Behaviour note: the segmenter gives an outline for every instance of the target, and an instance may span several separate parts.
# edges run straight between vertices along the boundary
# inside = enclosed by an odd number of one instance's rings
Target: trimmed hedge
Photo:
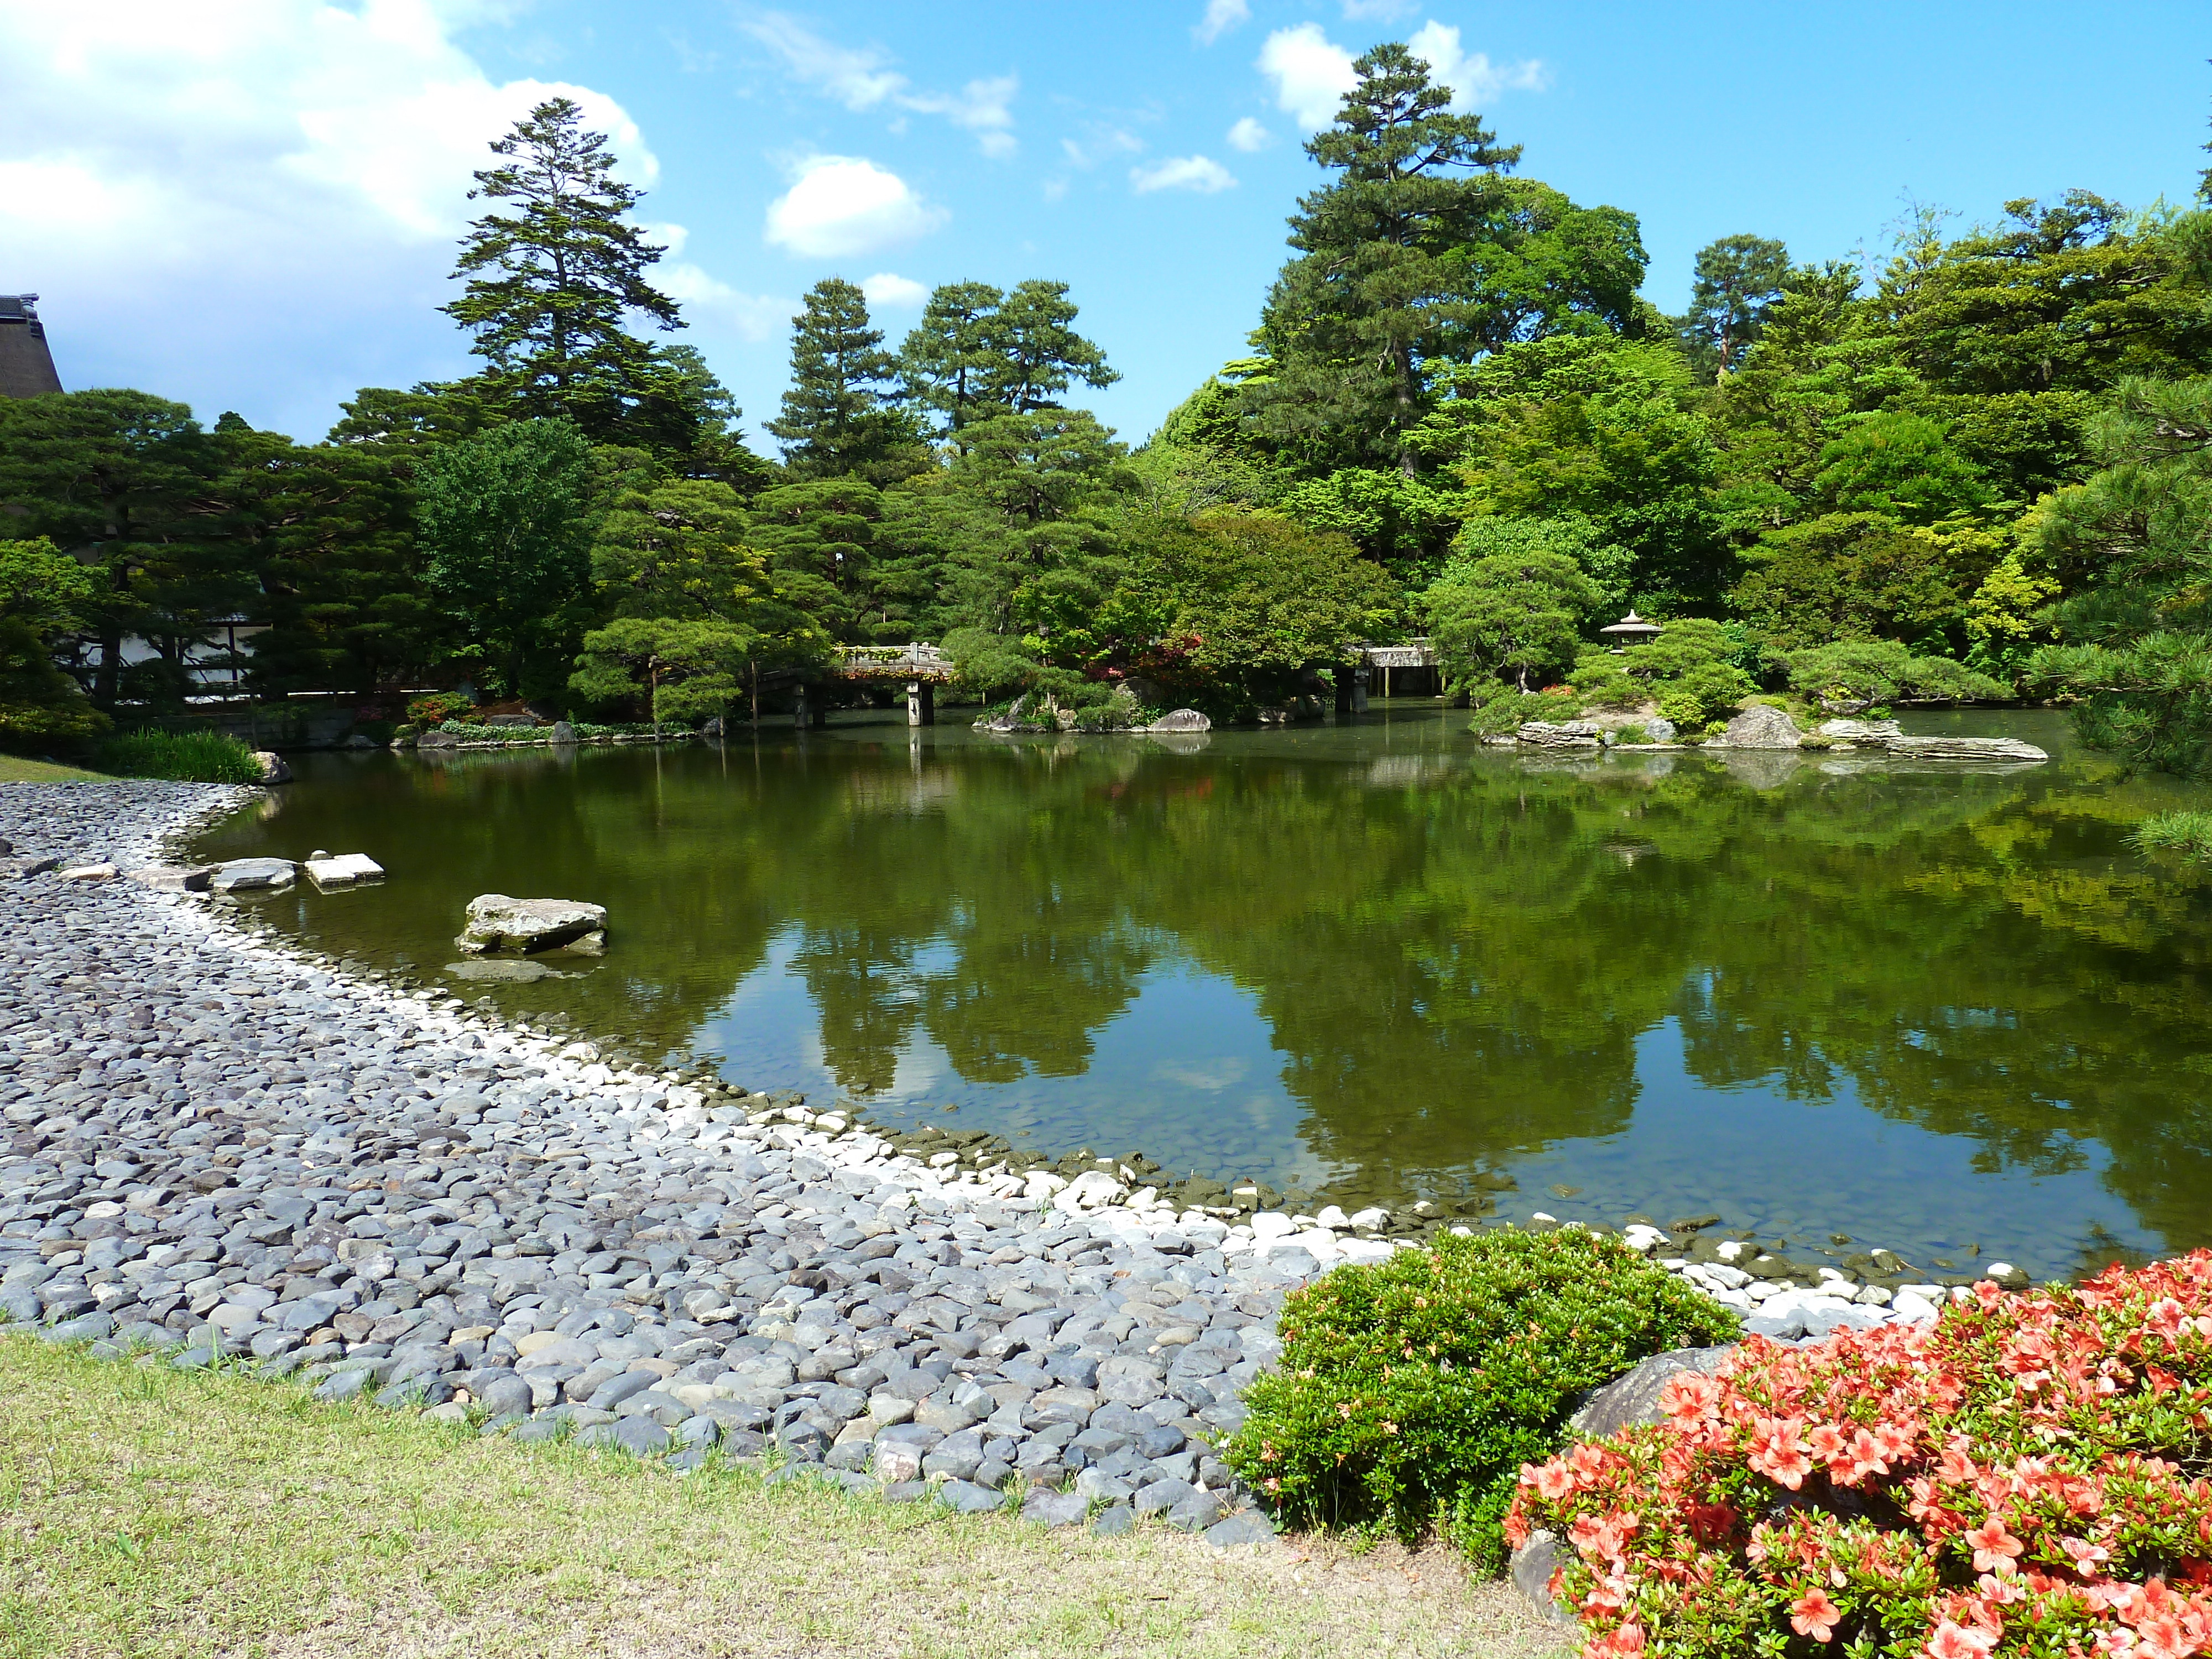
[[[1279,1322],[1285,1350],[1279,1371],[1259,1378],[1245,1395],[1249,1417],[1225,1448],[1226,1461],[1288,1525],[1391,1532],[1409,1540],[1437,1526],[1480,1567],[1496,1572],[1505,1557],[1501,1524],[1523,1463],[1544,1462],[1565,1442],[1566,1419],[1583,1396],[1654,1353],[1732,1340],[1735,1316],[1611,1238],[1563,1229],[1542,1234],[1504,1231],[1439,1238],[1432,1250],[1401,1251],[1382,1264],[1341,1267],[1287,1297]]]

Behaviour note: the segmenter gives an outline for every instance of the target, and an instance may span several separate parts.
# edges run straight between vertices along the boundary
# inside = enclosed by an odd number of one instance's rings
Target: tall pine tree
[[[580,107],[564,96],[544,102],[490,147],[503,164],[476,173],[471,198],[517,204],[514,212],[491,211],[471,223],[453,274],[467,282],[462,298],[441,308],[477,336],[471,349],[489,364],[487,378],[526,415],[566,416],[594,438],[676,436],[699,419],[684,396],[684,378],[624,326],[629,313],[642,313],[667,331],[684,326],[675,302],[650,284],[647,274],[664,252],[627,220],[643,192],[617,179],[605,135],[584,129]]]
[[[922,464],[914,423],[896,404],[898,361],[883,348],[883,334],[872,326],[865,295],[857,285],[833,276],[817,283],[805,297],[804,312],[793,319],[790,386],[783,394],[778,417],[765,424],[783,447],[787,466],[797,476],[817,478],[857,475],[878,483],[911,473]]]
[[[1464,246],[1477,240],[1500,199],[1498,173],[1518,161],[1518,146],[1499,146],[1478,116],[1450,113],[1451,90],[1431,81],[1428,64],[1400,43],[1376,46],[1354,64],[1359,82],[1345,96],[1335,122],[1306,143],[1310,156],[1340,176],[1301,200],[1288,240],[1297,251],[1271,292],[1255,340],[1273,361],[1273,374],[1258,392],[1263,425],[1288,438],[1310,437],[1316,428],[1337,431],[1364,452],[1355,458],[1415,469],[1415,453],[1405,441],[1425,408],[1425,360],[1459,349],[1469,308],[1462,293]]]

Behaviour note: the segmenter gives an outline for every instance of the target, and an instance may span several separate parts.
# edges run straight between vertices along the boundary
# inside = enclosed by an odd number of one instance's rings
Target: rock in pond
[[[319,889],[342,888],[384,879],[384,869],[363,854],[313,856],[306,864],[307,873]]]
[[[2012,738],[1939,736],[1906,736],[1890,739],[1885,746],[1888,753],[1900,758],[1927,761],[2005,762],[2037,763],[2047,761],[2048,754],[2039,747]]]
[[[159,891],[185,892],[206,892],[218,866],[185,866],[154,865],[125,872],[128,880]]]
[[[1171,732],[1206,732],[1211,731],[1211,720],[1201,712],[1188,708],[1171,710],[1142,729],[1146,732],[1158,733]]]
[[[452,750],[459,748],[460,739],[457,735],[440,730],[432,730],[420,734],[415,740],[415,747],[418,750]]]
[[[213,891],[226,892],[276,890],[291,886],[296,876],[295,867],[290,860],[263,857],[230,860],[217,866],[208,884]]]
[[[279,784],[291,781],[293,775],[288,765],[280,756],[272,751],[254,751],[253,757],[260,770],[262,782],[265,784]]]
[[[548,734],[548,741],[557,745],[574,745],[579,742],[578,735],[572,723],[565,719],[554,722]]]
[[[1601,745],[1601,728],[1593,722],[1577,720],[1562,723],[1535,721],[1524,722],[1518,730],[1517,739],[1521,744],[1547,749],[1595,749]]]
[[[1742,710],[1729,720],[1719,742],[1728,747],[1752,749],[1796,749],[1801,745],[1801,733],[1784,710],[1760,702]]]
[[[455,941],[460,950],[470,954],[503,950],[532,952],[566,946],[579,948],[582,953],[597,954],[603,947],[607,914],[604,906],[580,902],[551,899],[520,899],[500,894],[485,894],[470,901],[463,932]]]

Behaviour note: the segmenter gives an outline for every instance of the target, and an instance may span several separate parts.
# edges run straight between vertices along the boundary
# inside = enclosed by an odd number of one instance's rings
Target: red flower
[[[1974,1551],[1974,1568],[1977,1572],[2008,1571],[2026,1548],[2021,1541],[2009,1534],[2000,1519],[1992,1516],[1984,1525],[1966,1534],[1966,1541]]]

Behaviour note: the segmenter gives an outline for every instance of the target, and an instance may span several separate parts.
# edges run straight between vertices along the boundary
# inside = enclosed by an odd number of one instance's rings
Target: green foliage
[[[2045,504],[2037,523],[2040,549],[2053,565],[2094,568],[2100,580],[2060,605],[2057,618],[2069,643],[2039,650],[2029,662],[2030,676],[2081,695],[2077,720],[2088,740],[2162,769],[2198,776],[2212,771],[2212,378],[2175,382],[2129,380],[2092,430],[2095,451],[2106,465],[2087,483],[2062,491]]]
[[[1472,715],[1466,730],[1478,736],[1500,736],[1516,731],[1522,724],[1532,721],[1559,722],[1575,719],[1581,711],[1577,697],[1523,692],[1512,684],[1495,680],[1468,687]]]
[[[1098,347],[1073,330],[1078,311],[1065,283],[1032,278],[1007,292],[973,281],[942,285],[933,291],[916,328],[908,333],[899,355],[898,371],[908,399],[940,416],[953,441],[969,421],[996,412],[1029,413],[1060,407],[1057,399],[1075,379],[1098,389],[1120,380]]]
[[[1104,620],[1103,634],[1121,647],[1116,666],[1170,687],[1184,702],[1236,703],[1275,702],[1296,690],[1303,670],[1352,665],[1356,643],[1392,637],[1398,629],[1397,592],[1384,573],[1358,555],[1349,541],[1271,514],[1215,513],[1161,537],[1137,556]]]
[[[463,297],[441,308],[475,336],[471,349],[489,364],[485,391],[528,416],[563,417],[595,439],[659,437],[680,441],[698,418],[692,365],[667,363],[626,329],[631,315],[648,316],[664,331],[683,326],[674,301],[652,286],[647,274],[664,252],[627,221],[643,193],[617,179],[605,135],[582,128],[580,107],[564,96],[541,102],[490,148],[502,163],[476,173],[471,198],[517,204],[514,212],[491,211],[471,222],[453,274],[466,280]]]
[[[1726,374],[1761,337],[1783,294],[1790,270],[1786,247],[1781,241],[1740,234],[1711,242],[1697,254],[1689,311],[1677,323],[1677,331],[1697,366],[1715,378]]]
[[[1587,647],[1575,663],[1570,679],[1576,692],[1588,704],[1609,709],[1632,709],[1639,708],[1651,696],[1651,686],[1627,672],[1622,656],[1602,647]]]
[[[1453,565],[1423,597],[1435,651],[1450,686],[1465,689],[1482,680],[1510,677],[1523,694],[1529,690],[1532,674],[1540,685],[1573,665],[1579,643],[1579,630],[1596,600],[1596,590],[1573,559],[1557,551],[1531,546]]]
[[[1878,704],[1913,702],[1983,702],[2003,700],[2009,693],[2005,686],[1948,658],[1917,656],[1898,641],[1857,639],[1783,653],[1779,660],[1793,690],[1832,702]]]
[[[2212,865],[2212,812],[2182,810],[2158,814],[2142,821],[2130,839],[2144,851],[2171,854],[2189,863]]]
[[[1820,450],[1821,471],[1813,478],[1813,489],[1841,511],[1886,514],[1910,525],[1927,525],[1972,513],[1989,504],[1991,496],[1977,468],[1957,452],[1940,423],[1923,416],[1882,410],[1854,422]]]
[[[1587,610],[1589,617],[1610,621],[1627,607],[1634,555],[1627,549],[1605,539],[1603,527],[1586,515],[1570,513],[1547,517],[1504,517],[1484,514],[1467,520],[1454,539],[1450,561],[1455,567],[1495,556],[1542,551],[1571,558],[1590,584],[1595,595]]]
[[[1742,697],[1753,689],[1748,677],[1729,663],[1716,660],[1699,663],[1656,687],[1659,713],[1680,728],[1707,728],[1735,714]]]
[[[1245,1396],[1250,1416],[1226,1448],[1227,1462],[1285,1521],[1298,1526],[1388,1530],[1409,1541],[1438,1523],[1476,1563],[1494,1572],[1504,1562],[1500,1522],[1521,1466],[1555,1451],[1578,1396],[1660,1351],[1727,1340],[1735,1331],[1734,1316],[1616,1242],[1575,1231],[1439,1237],[1433,1250],[1400,1252],[1381,1265],[1342,1267],[1288,1297],[1279,1319],[1284,1351],[1280,1371],[1258,1378]]]
[[[60,552],[50,539],[41,537],[31,540],[0,541],[0,618],[24,625],[43,639],[83,627],[96,605],[99,587],[90,572],[74,559]]]
[[[1416,592],[1427,586],[1441,563],[1443,549],[1462,514],[1455,497],[1401,471],[1346,467],[1321,478],[1294,483],[1280,493],[1275,510],[1315,530],[1348,538],[1365,556],[1382,565],[1405,590]]]
[[[787,466],[801,477],[833,477],[853,473],[880,483],[919,470],[919,432],[897,404],[898,359],[882,349],[883,334],[872,326],[864,293],[857,285],[833,276],[819,282],[806,294],[804,312],[793,319],[790,385],[782,396],[780,414],[766,426],[783,446]]]
[[[1745,555],[1746,573],[1730,597],[1738,612],[1769,647],[1784,650],[1867,635],[1900,639],[1926,649],[1948,650],[1963,645],[1972,602],[1997,562],[2004,538],[1966,526],[1916,527],[1880,513],[1854,512],[1827,514],[1765,534]]]
[[[103,770],[119,775],[205,783],[256,783],[263,777],[259,764],[246,744],[229,734],[202,730],[178,733],[149,727],[110,738],[98,746],[96,764]]]
[[[405,712],[409,721],[434,727],[446,724],[474,707],[471,699],[460,693],[436,693],[410,700],[406,706]]]
[[[580,430],[565,420],[541,419],[514,422],[436,450],[425,458],[418,475],[421,536],[429,553],[426,584],[450,605],[477,644],[493,657],[512,692],[524,689],[526,659],[535,649],[555,649],[573,622],[570,607],[583,596],[592,574],[588,549],[589,449]]]
[[[1592,526],[1592,544],[1623,548],[1631,557],[1625,593],[1640,611],[1662,611],[1717,600],[1730,560],[1719,543],[1720,526],[1708,499],[1720,460],[1686,363],[1668,343],[1590,336],[1548,338],[1509,346],[1474,366],[1444,372],[1455,392],[1414,434],[1422,450],[1461,478],[1471,514],[1513,518],[1573,518]]]
[[[108,716],[94,708],[74,681],[53,665],[50,641],[29,623],[14,617],[0,616],[0,749],[21,752],[73,748],[108,728]]]

